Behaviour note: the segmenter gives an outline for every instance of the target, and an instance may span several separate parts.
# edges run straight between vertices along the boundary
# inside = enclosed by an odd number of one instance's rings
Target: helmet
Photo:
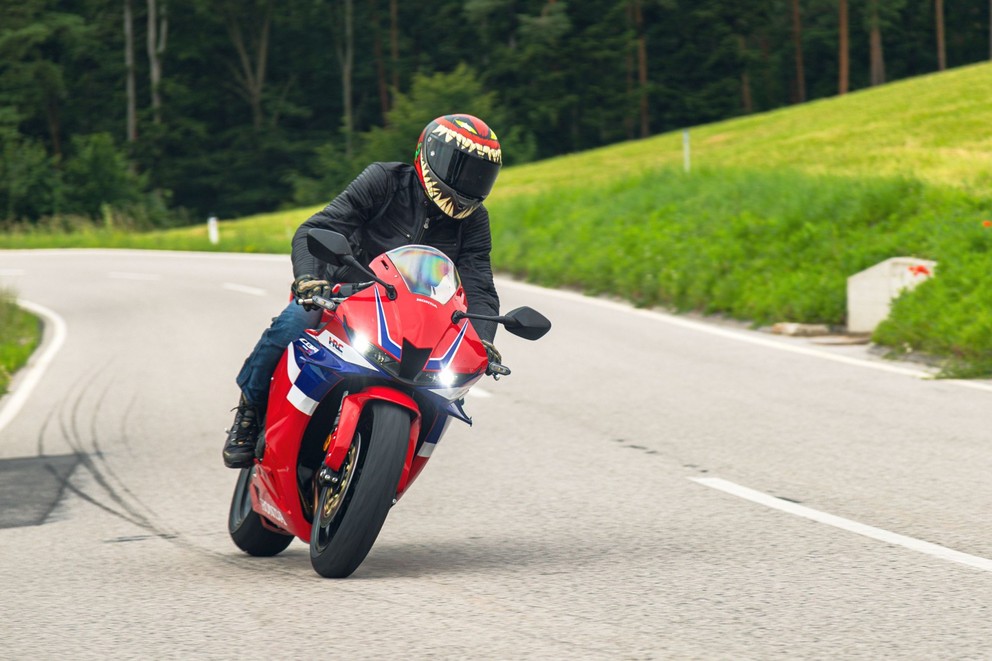
[[[447,215],[456,218],[464,218],[477,209],[489,194],[495,182],[502,163],[501,149],[495,133],[481,120],[465,113],[438,117],[426,126],[420,137],[414,157],[414,165],[427,196]]]

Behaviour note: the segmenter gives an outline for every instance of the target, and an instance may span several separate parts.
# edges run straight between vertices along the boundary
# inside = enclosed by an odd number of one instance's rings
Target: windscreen
[[[454,264],[449,258],[435,248],[424,246],[403,246],[387,253],[411,292],[431,298],[445,305],[461,287],[460,279]]]

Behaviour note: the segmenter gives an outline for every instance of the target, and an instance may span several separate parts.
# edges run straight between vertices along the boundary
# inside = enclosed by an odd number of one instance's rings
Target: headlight
[[[421,372],[414,380],[414,384],[438,388],[452,388],[460,386],[464,384],[477,376],[476,374],[458,374],[446,369],[439,372]]]
[[[359,350],[373,365],[389,373],[394,376],[398,374],[400,362],[373,344],[366,341],[364,348]]]

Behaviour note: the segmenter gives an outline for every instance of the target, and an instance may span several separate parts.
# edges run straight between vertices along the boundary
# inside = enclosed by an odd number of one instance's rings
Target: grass
[[[881,325],[873,338],[899,352],[926,352],[948,357],[947,375],[992,376],[992,228],[983,224],[992,214],[992,66],[980,64],[786,109],[692,128],[692,173],[682,173],[682,132],[505,169],[488,204],[494,223],[494,266],[539,283],[621,295],[639,304],[718,312],[759,323],[782,320],[843,324],[846,277],[891,256],[911,255],[938,260],[938,276],[895,302],[890,319]],[[63,234],[41,231],[0,234],[0,247],[124,247],[288,253],[293,232],[316,208],[266,214],[221,223],[221,245],[210,246],[204,225],[139,235],[105,229]]]
[[[0,290],[0,396],[5,393],[14,373],[25,364],[36,347],[40,339],[41,327],[38,319],[17,306],[13,294],[4,290]]]

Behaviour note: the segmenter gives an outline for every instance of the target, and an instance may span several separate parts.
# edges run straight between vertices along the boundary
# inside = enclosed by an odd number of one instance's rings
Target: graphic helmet
[[[440,117],[429,123],[421,134],[414,157],[416,171],[427,196],[447,215],[456,218],[465,218],[478,208],[490,193],[502,164],[501,148],[495,133],[481,120],[468,114],[453,114]]]

